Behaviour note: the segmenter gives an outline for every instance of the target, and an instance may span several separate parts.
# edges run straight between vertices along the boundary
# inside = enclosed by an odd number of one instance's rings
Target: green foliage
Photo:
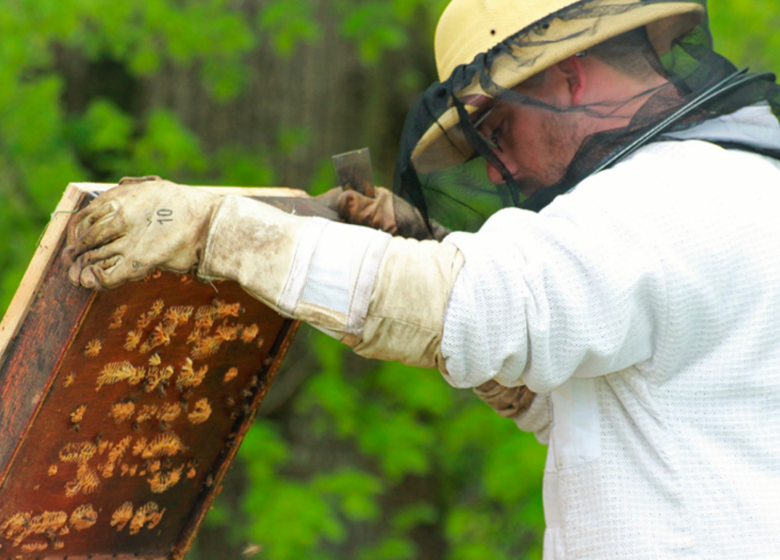
[[[241,146],[225,146],[219,149],[213,162],[220,175],[222,184],[235,186],[250,185],[275,185],[280,183],[272,162],[272,155],[268,149],[262,146],[258,146],[251,150]]]
[[[167,176],[192,176],[196,173],[204,171],[207,166],[206,157],[201,148],[199,139],[182,126],[175,115],[165,110],[155,110],[150,115],[146,124],[145,134],[134,144],[129,167],[137,174],[163,174]]]
[[[69,25],[61,31],[68,46],[79,49],[92,59],[108,56],[126,64],[129,71],[140,76],[154,74],[165,61],[187,65],[200,60],[219,61],[228,66],[237,62],[255,45],[255,37],[246,19],[240,12],[230,9],[230,2],[223,0],[155,0],[109,4],[88,0],[69,3],[71,10],[58,10],[67,13]]]
[[[343,35],[357,43],[362,58],[367,64],[375,63],[383,51],[387,49],[398,49],[406,44],[407,36],[405,27],[395,11],[393,4],[380,0],[351,4],[345,14],[341,29]]]
[[[255,542],[261,542],[268,557],[283,560],[307,557],[329,558],[316,552],[320,542],[338,543],[344,539],[347,531],[347,523],[375,520],[379,513],[374,499],[382,490],[381,481],[371,474],[350,468],[346,468],[334,473],[321,473],[305,483],[280,477],[278,472],[290,459],[289,446],[275,431],[270,424],[258,424],[247,434],[240,453],[246,463],[251,489],[243,504],[250,520],[247,530]]]
[[[378,522],[380,512],[375,499],[393,496],[409,478],[425,478],[433,487],[434,500],[408,503],[388,514],[376,543],[363,550],[358,558],[398,560],[417,558],[418,550],[411,533],[419,527],[444,526],[453,559],[517,558],[538,543],[542,529],[541,502],[538,495],[545,449],[467,393],[454,391],[434,372],[386,362],[361,365],[359,371],[343,346],[324,335],[316,334],[310,339],[319,359],[321,370],[311,378],[296,401],[296,415],[307,422],[308,429],[320,440],[350,456],[361,457],[359,469],[354,462],[308,479],[285,474],[294,462],[292,444],[283,440],[269,422],[254,426],[240,453],[253,481],[245,503],[254,521],[246,530],[247,540],[266,543],[265,553],[270,560],[321,557],[323,546],[343,538],[348,522]],[[298,500],[306,515],[294,533],[281,530],[277,516],[289,514],[290,500]]]
[[[739,67],[749,66],[754,71],[780,71],[780,36],[775,31],[780,25],[780,7],[775,0],[757,0],[750,2],[743,2],[739,0],[710,0],[708,6],[715,48],[734,62]]]
[[[77,137],[73,138],[79,144],[83,151],[101,154],[124,149],[130,142],[133,125],[132,119],[124,113],[110,100],[98,98],[92,102],[87,110],[81,118],[76,119],[75,125],[77,129]]]
[[[423,18],[428,15],[433,17],[427,18],[431,23],[446,6],[447,0],[438,0],[434,2],[424,2],[420,0],[372,0],[358,2],[354,0],[343,0],[336,5],[342,17],[340,29],[342,36],[356,44],[364,64],[369,66],[376,65],[386,51],[398,50],[408,44],[411,29],[418,23],[417,19]]]
[[[288,57],[300,42],[314,42],[321,36],[321,29],[315,18],[314,6],[311,0],[272,0],[265,3],[262,10],[258,13],[257,24],[259,29],[268,34],[277,53],[284,57]]]
[[[297,150],[304,147],[309,142],[310,134],[306,128],[293,126],[282,126],[277,134],[277,140],[278,146],[282,154],[289,157],[294,156]]]
[[[331,158],[326,158],[319,162],[309,184],[309,192],[314,196],[320,195],[326,192],[338,184],[338,179]]]

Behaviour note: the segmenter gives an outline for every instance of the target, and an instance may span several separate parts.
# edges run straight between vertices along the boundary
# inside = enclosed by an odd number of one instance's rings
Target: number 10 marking
[[[157,221],[162,225],[165,222],[171,222],[174,220],[169,217],[173,214],[172,210],[167,209],[160,209],[155,213],[158,217]]]

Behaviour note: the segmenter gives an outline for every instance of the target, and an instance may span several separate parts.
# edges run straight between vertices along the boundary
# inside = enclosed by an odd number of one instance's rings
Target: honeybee
[[[79,424],[83,419],[87,408],[86,405],[81,405],[70,414],[70,420],[72,424]]]
[[[130,351],[134,350],[139,344],[142,336],[142,330],[136,330],[128,332],[124,346],[124,350]]]
[[[137,509],[130,523],[130,534],[134,535],[140,532],[144,525],[151,529],[157,526],[166,510],[159,511],[159,506],[153,502],[148,502],[147,504]]]
[[[124,314],[127,310],[127,305],[122,305],[117,307],[113,313],[111,319],[108,329],[116,329],[121,328]]]
[[[98,339],[93,339],[87,343],[84,353],[86,357],[90,358],[94,358],[98,356],[102,348],[102,342]]]
[[[125,403],[117,403],[112,405],[110,415],[114,420],[116,424],[119,424],[130,419],[135,411],[135,404],[132,402],[127,402]]]
[[[133,516],[133,506],[131,502],[125,502],[112,514],[111,527],[117,527],[117,531],[122,531]]]
[[[241,334],[241,338],[244,343],[248,344],[252,342],[257,336],[259,332],[259,328],[257,324],[253,324],[244,328]]]
[[[98,515],[91,504],[86,504],[78,507],[70,516],[70,527],[78,531],[81,531],[94,525],[97,521]]]
[[[63,388],[67,388],[71,386],[74,383],[76,376],[75,372],[72,372],[68,374],[63,382]]]
[[[185,447],[178,435],[171,433],[157,435],[144,449],[140,455],[145,459],[167,457],[171,457],[176,455],[180,452],[185,450]]]
[[[197,401],[194,406],[193,411],[188,414],[189,422],[195,425],[203,423],[207,421],[211,414],[212,410],[208,400],[204,398]]]
[[[164,308],[164,300],[160,299],[158,299],[152,304],[151,313],[156,317],[160,315]]]
[[[231,367],[225,374],[223,380],[224,383],[228,383],[234,379],[238,376],[238,369],[235,367]]]
[[[219,350],[222,344],[222,339],[215,337],[207,337],[199,340],[192,351],[191,355],[197,359],[201,359],[212,356]]]

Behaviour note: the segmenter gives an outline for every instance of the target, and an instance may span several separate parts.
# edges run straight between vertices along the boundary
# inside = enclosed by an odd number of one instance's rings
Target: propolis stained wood
[[[235,283],[202,284],[187,276],[156,272],[142,282],[129,283],[116,290],[97,293],[71,286],[59,260],[69,211],[86,205],[96,185],[70,185],[0,329],[0,559],[183,558],[244,435],[281,362],[297,326],[250,297]],[[298,199],[296,211],[328,215],[309,200]],[[293,191],[241,190],[241,194],[296,195]]]

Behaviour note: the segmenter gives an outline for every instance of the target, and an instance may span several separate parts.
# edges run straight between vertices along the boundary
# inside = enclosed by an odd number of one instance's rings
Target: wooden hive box
[[[178,559],[185,556],[255,413],[274,378],[297,326],[248,296],[235,282],[202,284],[187,276],[159,272],[111,291],[96,293],[71,285],[60,261],[68,219],[107,186],[91,184],[69,184],[0,328],[0,559],[95,559],[120,558]],[[264,198],[302,214],[330,215],[300,191],[232,188],[215,191]]]

